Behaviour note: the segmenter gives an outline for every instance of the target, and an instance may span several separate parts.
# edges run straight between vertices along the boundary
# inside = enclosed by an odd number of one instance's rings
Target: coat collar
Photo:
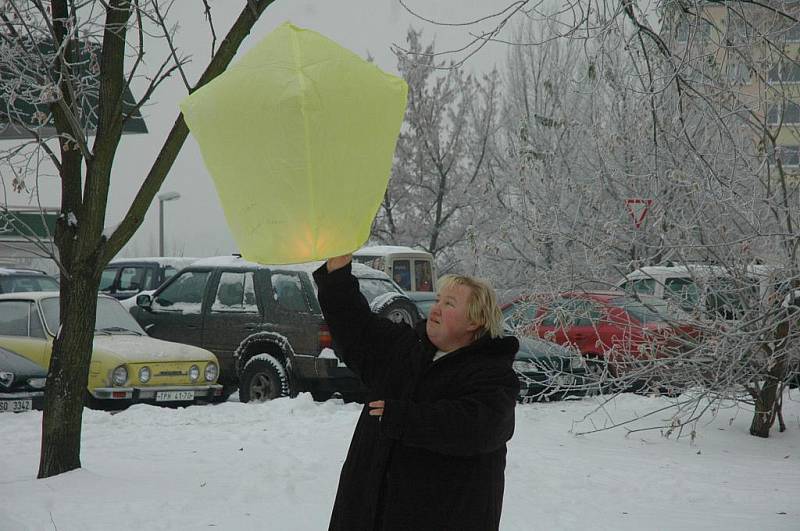
[[[516,337],[512,336],[505,336],[497,338],[492,338],[487,335],[485,335],[472,343],[455,351],[447,356],[455,353],[489,352],[494,356],[511,359],[513,359],[519,348],[519,343]],[[432,356],[438,350],[436,346],[432,344],[427,334],[426,327],[427,320],[421,320],[416,324],[415,329],[418,336],[424,347],[426,352]]]

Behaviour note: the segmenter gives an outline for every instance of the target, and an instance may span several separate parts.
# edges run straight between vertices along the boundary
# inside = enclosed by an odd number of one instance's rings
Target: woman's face
[[[478,329],[478,325],[469,320],[467,316],[468,303],[472,288],[462,285],[452,285],[444,288],[439,291],[435,302],[430,311],[426,326],[428,337],[437,348],[445,352],[449,352],[472,343],[475,331]]]

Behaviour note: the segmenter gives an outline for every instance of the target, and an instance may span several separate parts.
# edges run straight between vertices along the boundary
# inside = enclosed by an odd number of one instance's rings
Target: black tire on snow
[[[384,307],[377,315],[386,318],[395,323],[405,323],[410,326],[414,326],[418,320],[418,309],[414,303],[407,299],[399,298]]]
[[[259,358],[248,362],[241,376],[239,396],[240,402],[262,402],[281,397],[289,396],[290,392],[289,380],[285,367],[273,356],[261,354]]]

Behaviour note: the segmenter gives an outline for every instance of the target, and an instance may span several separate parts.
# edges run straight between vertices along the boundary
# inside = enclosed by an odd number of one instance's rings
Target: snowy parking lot
[[[36,480],[39,455],[41,412],[0,415],[0,531],[185,530],[203,529],[308,531],[326,529],[339,472],[361,406],[334,400],[316,404],[305,394],[296,399],[281,399],[261,404],[230,402],[218,405],[171,409],[139,405],[117,414],[85,410],[81,469],[45,480]],[[517,431],[509,446],[503,530],[640,529],[797,530],[800,526],[800,398],[796,390],[783,399],[788,431],[779,434],[776,426],[769,439],[758,439],[747,434],[752,412],[738,408],[722,409],[696,425],[696,437],[664,438],[658,430],[627,433],[622,429],[575,435],[662,408],[669,400],[625,394],[599,408],[595,399],[520,405],[517,409]],[[645,427],[663,422],[665,412],[627,427]]]

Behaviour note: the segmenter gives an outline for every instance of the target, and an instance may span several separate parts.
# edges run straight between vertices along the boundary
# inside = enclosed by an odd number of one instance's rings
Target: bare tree
[[[495,195],[508,213],[481,235],[486,250],[499,233],[504,241],[478,259],[505,285],[525,286],[537,291],[613,287],[626,272],[646,264],[712,262],[717,268],[713,278],[694,278],[704,296],[695,301],[693,323],[703,339],[686,338],[663,359],[622,361],[626,378],[620,387],[638,380],[665,383],[681,390],[700,389],[690,407],[680,409],[679,422],[690,422],[699,403],[748,402],[756,409],[750,433],[764,438],[777,418],[786,383],[796,377],[798,354],[797,312],[782,303],[798,284],[798,234],[800,146],[800,110],[791,86],[800,80],[796,43],[800,38],[796,6],[787,4],[680,2],[660,5],[655,11],[638,2],[596,2],[547,5],[530,2],[508,4],[525,23],[510,40],[505,106],[502,169],[493,181]],[[654,203],[640,228],[630,222],[624,200],[644,197]],[[500,32],[477,32],[473,46],[501,39]]]
[[[480,188],[489,169],[489,158],[496,129],[499,100],[499,80],[496,72],[477,80],[456,67],[440,70],[441,64],[435,59],[434,44],[423,45],[420,32],[411,29],[408,33],[408,52],[397,51],[400,72],[410,87],[404,125],[397,146],[392,174],[380,213],[373,227],[373,237],[383,242],[418,245],[445,261],[453,257],[453,247],[466,239],[470,226],[480,223],[483,216],[478,206],[484,191]]]
[[[206,11],[213,38],[212,56],[201,77],[192,84],[182,68],[188,59],[180,54],[170,13],[171,1],[147,0],[74,1],[54,0],[50,2],[5,0],[0,6],[0,91],[8,105],[3,114],[15,126],[26,130],[31,138],[4,153],[2,160],[18,188],[38,178],[37,172],[54,167],[61,181],[61,211],[55,234],[61,278],[60,314],[62,322],[54,343],[46,389],[39,477],[48,477],[80,467],[81,421],[92,347],[98,285],[103,268],[133,236],[187,137],[188,129],[180,114],[152,163],[128,211],[114,230],[104,234],[103,226],[116,153],[122,138],[123,127],[145,103],[154,99],[160,84],[169,76],[181,74],[189,94],[223,72],[258,19],[273,0],[248,0],[218,48],[209,5],[205,2],[197,7]],[[124,101],[123,95],[133,80],[143,76],[146,49],[155,39],[167,42],[171,53],[147,79],[146,91],[134,102]],[[15,103],[24,102],[38,110],[27,121]],[[49,164],[21,166],[20,161],[37,160],[43,153]]]

